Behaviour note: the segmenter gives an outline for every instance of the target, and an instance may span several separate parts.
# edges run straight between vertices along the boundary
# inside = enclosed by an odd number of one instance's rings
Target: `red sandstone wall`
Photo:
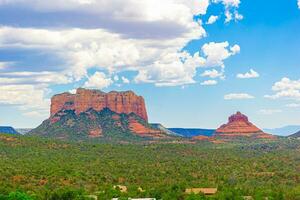
[[[78,89],[76,94],[65,93],[54,96],[51,100],[51,117],[55,115],[59,111],[63,109],[71,110],[75,110],[76,114],[79,114],[91,108],[95,109],[96,111],[100,111],[104,109],[104,108],[108,108],[113,111],[117,113],[124,113],[129,114],[133,112],[142,118],[146,121],[148,121],[148,119],[145,104],[143,97],[138,96],[134,93],[130,91],[126,92],[114,92],[106,93],[96,90]]]

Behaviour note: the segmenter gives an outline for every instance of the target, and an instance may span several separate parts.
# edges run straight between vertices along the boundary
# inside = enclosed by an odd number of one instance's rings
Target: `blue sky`
[[[189,127],[216,128],[227,120],[228,116],[238,110],[246,114],[254,123],[263,128],[268,128],[300,124],[300,41],[300,7],[295,0],[277,0],[273,1],[245,0],[170,0],[166,1],[146,0],[140,1],[130,0],[126,1],[116,0],[107,1],[87,0],[67,0],[62,3],[58,0],[48,1],[18,0],[0,1],[0,125],[11,125],[17,127],[35,127],[49,116],[49,104],[52,95],[66,91],[71,91],[78,87],[97,88],[105,91],[118,90],[132,90],[145,97],[150,122],[159,122],[168,127]]]

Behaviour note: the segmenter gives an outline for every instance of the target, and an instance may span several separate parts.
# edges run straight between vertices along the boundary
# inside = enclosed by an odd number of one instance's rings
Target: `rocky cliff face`
[[[29,133],[33,135],[40,135],[48,137],[53,137],[65,139],[72,139],[105,138],[110,140],[116,138],[123,140],[125,140],[129,138],[140,137],[163,138],[167,136],[163,131],[151,126],[148,122],[147,114],[143,97],[137,95],[130,91],[126,92],[112,92],[106,93],[96,90],[78,89],[76,94],[65,93],[54,96],[51,100],[51,114],[50,118],[46,120],[38,127]]]
[[[146,121],[148,121],[147,112],[146,113],[145,103],[143,97],[137,96],[134,92],[130,91],[124,92],[115,92],[115,91],[107,93],[97,90],[89,90],[81,88],[77,90],[76,94],[65,93],[54,96],[51,100],[51,117],[54,117],[59,111],[64,110],[74,110],[77,115],[86,111],[90,109],[94,109],[96,111],[100,111],[105,108],[109,108],[110,110],[119,114],[125,113],[126,114],[134,113]]]
[[[223,125],[216,130],[215,135],[218,136],[254,136],[258,138],[270,138],[274,137],[270,135],[265,133],[264,132],[249,121],[247,116],[242,114],[241,112],[237,112],[237,113],[229,117],[228,122],[228,123]]]

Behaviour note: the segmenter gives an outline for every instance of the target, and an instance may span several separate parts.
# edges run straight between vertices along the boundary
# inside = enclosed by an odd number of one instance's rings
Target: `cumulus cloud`
[[[300,10],[300,0],[298,0],[298,7]]]
[[[300,80],[292,80],[288,78],[284,77],[286,78],[283,78],[279,81],[275,83],[272,87],[272,90],[276,93],[272,95],[265,95],[265,98],[276,99],[285,98],[289,99],[300,100]]]
[[[300,104],[294,103],[290,103],[292,104],[287,104],[286,107],[291,108],[296,108],[300,107]]]
[[[6,68],[8,63],[6,62],[0,62],[0,70]]]
[[[208,43],[204,45],[203,44],[202,50],[206,58],[205,66],[210,67],[214,67],[219,66],[224,67],[224,60],[240,52],[240,48],[239,45],[235,45],[231,47],[229,47],[229,43],[227,41],[225,42],[218,43],[212,42]]]
[[[24,116],[33,116],[34,112],[35,117],[42,116],[47,116],[49,112],[49,107],[50,101],[47,97],[50,91],[48,88],[50,85],[65,84],[70,83],[73,81],[64,75],[56,72],[50,72],[44,71],[42,72],[2,72],[0,75],[0,104],[3,104],[17,107],[18,109],[22,111]]]
[[[129,84],[130,82],[130,80],[123,76],[121,78],[123,83],[125,84]]]
[[[240,14],[239,14],[237,9],[239,6],[241,2],[240,0],[213,0],[213,2],[220,3],[222,3],[224,5],[225,9],[225,23],[228,23],[233,20],[238,21],[243,19],[243,16]]]
[[[74,83],[89,77],[83,86],[101,88],[108,87],[113,81],[113,75],[119,72],[134,71],[138,75],[133,80],[138,83],[151,83],[157,86],[170,86],[191,84],[196,82],[194,78],[199,67],[224,67],[224,61],[240,51],[239,45],[229,46],[229,42],[205,44],[195,55],[182,50],[190,41],[206,37],[206,32],[202,26],[201,19],[197,21],[193,20],[195,15],[205,15],[208,7],[215,3],[222,3],[226,11],[236,13],[240,2],[236,1],[220,0],[213,1],[205,0],[145,0],[141,1],[131,0],[126,1],[120,0],[103,1],[91,0],[40,1],[32,0],[0,0],[0,5],[30,11],[26,19],[18,19],[19,27],[13,27],[14,23],[0,26],[0,48],[4,50],[8,49],[21,50],[29,54],[33,52],[41,52],[52,60],[59,60],[59,68],[55,68],[45,62],[34,70],[22,71],[17,71],[18,63],[12,68],[6,63],[0,63],[0,94],[1,92],[0,103],[12,102],[9,105],[17,105],[21,109],[25,109],[27,114],[32,116],[41,110],[45,111],[48,100],[47,96],[49,86],[58,84]],[[89,76],[88,72],[91,68],[101,71]],[[36,96],[23,94],[27,91],[36,92]],[[30,102],[36,102],[37,108],[30,107]],[[30,16],[36,24],[25,24],[30,21]],[[14,99],[17,94],[23,98],[18,100]],[[14,91],[14,95],[10,95],[9,88]],[[49,13],[52,13],[53,18],[49,19]],[[128,82],[124,76],[123,83]],[[18,85],[21,89],[17,90]]]
[[[252,69],[250,69],[250,72],[246,72],[245,74],[237,74],[237,78],[242,79],[259,78],[258,77],[260,76],[258,72],[257,72]]]
[[[225,72],[221,71],[220,72],[214,69],[212,70],[208,70],[204,71],[201,75],[203,77],[217,78],[219,77],[223,79],[224,77],[224,73]]]
[[[217,43],[213,42],[203,45],[201,51],[191,55],[187,52],[180,52],[180,50],[186,43],[192,39],[201,38],[205,33],[198,25],[196,30],[180,38],[165,40],[157,40],[125,39],[120,35],[108,32],[102,29],[90,30],[82,29],[60,30],[54,30],[4,27],[0,28],[0,37],[2,38],[0,46],[11,47],[43,49],[51,52],[55,55],[65,60],[65,68],[62,74],[66,74],[76,80],[79,80],[87,75],[87,69],[95,67],[112,73],[122,71],[139,71],[135,82],[153,83],[158,86],[168,86],[181,85],[195,83],[194,78],[197,67],[224,67],[224,60],[238,53],[240,49],[238,45],[230,47],[228,42]]]
[[[109,86],[113,83],[113,80],[110,78],[106,77],[106,75],[104,73],[100,72],[95,72],[91,77],[90,76],[86,82],[85,81],[84,87],[88,88],[99,89],[107,88]]]
[[[117,75],[116,74],[113,78],[114,81],[119,81],[119,76]]]
[[[240,100],[247,99],[251,99],[255,98],[255,97],[249,94],[245,93],[230,93],[232,94],[228,94],[224,96],[224,99],[227,100]]]
[[[219,83],[215,80],[207,80],[201,83],[200,84],[204,86],[218,85],[217,84]]]
[[[217,21],[219,17],[214,15],[213,15],[211,16],[210,16],[206,24],[213,24]]]
[[[62,73],[54,72],[43,71],[41,72],[2,72],[0,75],[0,83],[1,85],[22,84],[40,84],[44,85],[57,84],[64,84],[71,83],[72,79]]]
[[[32,112],[37,112],[41,114],[41,115],[45,115],[49,113],[48,109],[49,111],[50,100],[46,98],[48,90],[44,87],[39,87],[31,85],[21,84],[19,85],[1,85],[0,88],[0,104],[10,105],[12,106],[16,106],[17,108],[25,113]]]
[[[265,115],[271,115],[276,113],[280,113],[283,111],[279,109],[262,109],[258,111],[260,112],[258,113]]]

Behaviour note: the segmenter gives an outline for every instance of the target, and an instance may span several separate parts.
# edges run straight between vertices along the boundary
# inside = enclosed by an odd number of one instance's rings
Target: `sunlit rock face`
[[[248,117],[240,112],[237,112],[237,113],[230,116],[228,120],[228,123],[223,125],[217,129],[214,135],[214,136],[229,137],[241,137],[239,136],[245,137],[249,137],[259,139],[275,139],[276,137],[272,135],[265,133],[264,132],[249,121]]]
[[[145,105],[144,98],[137,95],[132,91],[120,92],[113,91],[108,93],[103,92],[99,90],[91,90],[78,88],[75,95],[67,92],[53,96],[51,100],[51,113],[50,118],[46,120],[38,127],[30,132],[33,135],[40,135],[48,137],[53,137],[65,139],[105,138],[132,139],[137,136],[143,137],[160,138],[166,138],[167,136],[165,132],[149,124]]]
[[[108,108],[112,111],[121,114],[123,113],[126,114],[134,113],[143,119],[143,120],[148,121],[148,119],[145,105],[144,98],[140,96],[137,96],[134,92],[130,91],[122,92],[117,92],[113,91],[108,93],[103,92],[99,90],[91,90],[78,88],[76,94],[64,93],[56,95],[51,99],[51,117],[55,116],[59,111],[64,110],[74,110],[77,115],[86,111],[90,109],[95,109],[93,110],[100,111],[104,109],[104,108]]]
[[[216,133],[223,134],[233,134],[238,133],[243,134],[254,133],[258,133],[263,132],[249,121],[247,116],[242,114],[241,112],[237,112],[237,113],[229,117],[228,122],[228,123],[223,125],[216,130]]]

